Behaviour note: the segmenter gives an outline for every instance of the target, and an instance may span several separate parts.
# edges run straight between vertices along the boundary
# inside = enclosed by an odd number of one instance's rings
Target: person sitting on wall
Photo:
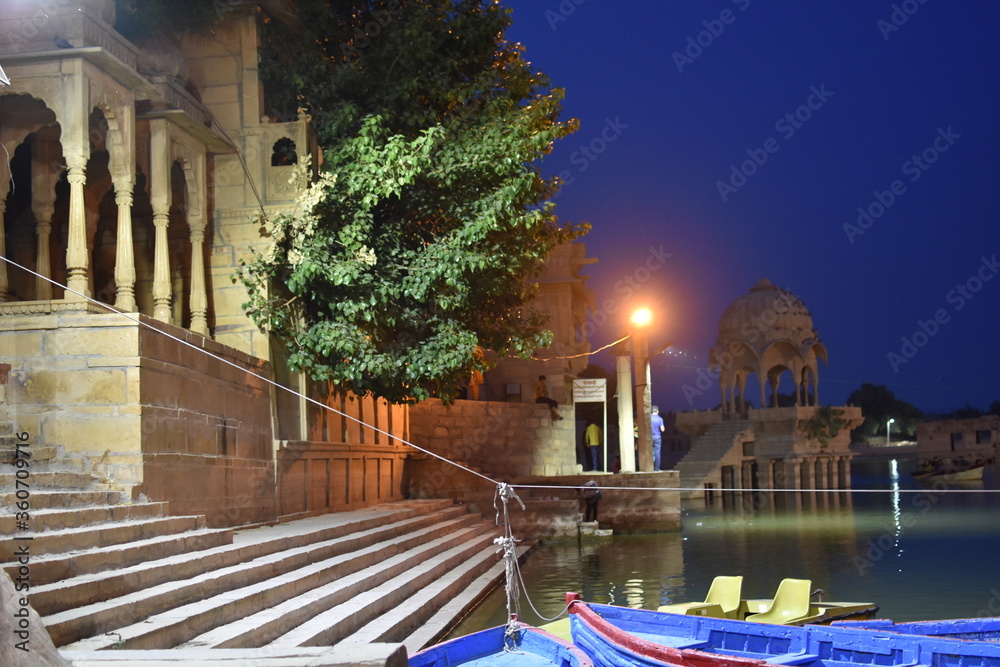
[[[549,397],[549,393],[547,381],[545,375],[540,375],[538,380],[533,387],[535,402],[540,404],[543,403],[549,405],[551,414],[553,420],[560,420],[562,419],[557,410],[558,403]]]

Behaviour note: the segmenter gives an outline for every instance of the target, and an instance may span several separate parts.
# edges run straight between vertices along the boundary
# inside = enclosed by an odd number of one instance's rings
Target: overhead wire
[[[420,446],[288,387],[195,344],[161,329],[143,320],[135,314],[123,311],[80,292],[24,266],[10,258],[0,255],[0,260],[35,277],[40,278],[92,304],[181,344],[249,375],[267,384],[301,399],[323,410],[333,413],[399,442],[433,458],[469,473],[497,487],[501,482],[439,454]],[[788,492],[830,493],[835,492],[868,493],[896,493],[927,492],[916,489],[775,489],[712,488],[712,492],[757,492],[761,493]],[[602,489],[626,491],[681,491],[703,492],[703,488],[649,486],[601,486]],[[583,486],[524,484],[510,484],[511,488],[581,490]],[[940,489],[941,492],[957,493],[974,492],[1000,492],[1000,489]]]

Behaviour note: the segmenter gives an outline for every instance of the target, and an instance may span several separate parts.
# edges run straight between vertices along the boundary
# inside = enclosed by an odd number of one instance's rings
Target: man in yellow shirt
[[[601,428],[591,420],[585,430],[585,440],[592,470],[598,470],[599,451],[602,443],[601,434]]]

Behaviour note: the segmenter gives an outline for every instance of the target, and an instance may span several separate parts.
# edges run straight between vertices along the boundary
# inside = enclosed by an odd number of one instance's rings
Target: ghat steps
[[[725,421],[714,424],[692,444],[691,451],[675,465],[680,474],[680,485],[682,489],[702,489],[706,483],[720,484],[720,461],[729,454],[734,447],[741,447],[748,431],[751,427],[749,422],[744,420],[735,421]],[[700,497],[701,491],[687,491],[685,497]]]
[[[129,502],[123,493],[101,489],[99,482],[82,473],[36,469],[33,461],[27,521],[18,525],[12,510],[18,499],[13,466],[0,464],[0,495],[8,511],[0,519],[4,531],[15,536],[0,546],[1,566],[14,578],[18,574],[17,548],[26,544],[30,552],[30,600],[57,647],[70,660],[94,659],[91,651],[176,650],[178,654],[223,655],[228,648],[291,656],[305,647],[354,646],[377,643],[403,643],[411,653],[436,640],[487,590],[503,577],[495,539],[500,534],[494,523],[449,500],[408,501],[247,529],[208,528],[201,516],[169,516],[167,503]]]

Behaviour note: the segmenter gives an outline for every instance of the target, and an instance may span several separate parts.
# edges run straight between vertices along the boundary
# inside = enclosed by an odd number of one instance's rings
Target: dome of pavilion
[[[777,287],[766,278],[761,278],[750,290],[727,307],[720,318],[716,346],[726,345],[732,342],[742,342],[758,349],[776,340],[784,340],[798,346],[807,341],[814,341],[819,338],[813,326],[812,316],[801,299],[788,291]]]
[[[759,387],[759,406],[777,405],[777,392],[782,376],[788,374],[792,380],[796,405],[816,405],[819,361],[827,363],[827,353],[814,327],[812,317],[802,300],[787,290],[778,287],[763,277],[750,290],[727,307],[720,318],[716,343],[710,351],[710,366],[717,372],[725,410],[744,413],[746,384],[749,376],[755,376]],[[765,385],[771,386],[771,400],[766,400]]]

